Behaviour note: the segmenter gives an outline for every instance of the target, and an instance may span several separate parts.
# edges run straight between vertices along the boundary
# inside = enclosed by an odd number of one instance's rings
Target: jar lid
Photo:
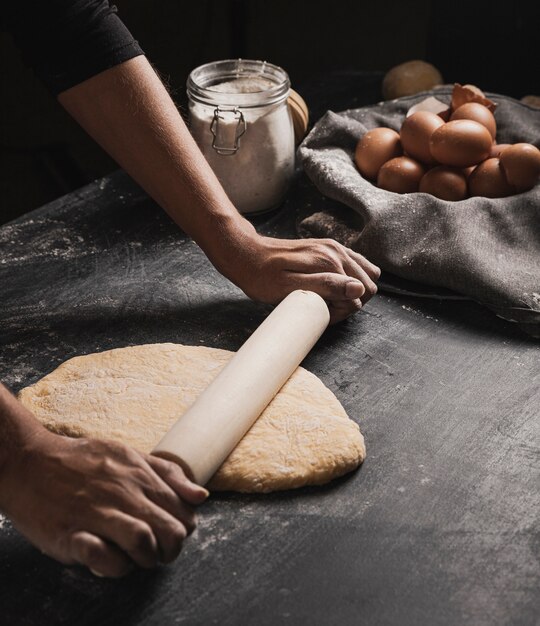
[[[192,100],[213,106],[217,105],[247,108],[265,106],[279,102],[287,98],[290,88],[290,82],[287,73],[280,67],[265,61],[237,59],[212,62],[198,67],[190,73],[187,83],[187,93]],[[240,80],[244,81],[244,91],[234,90],[234,83]],[[227,92],[227,86],[230,82],[231,90]],[[251,85],[247,88],[249,81]]]
[[[296,144],[300,144],[306,135],[309,123],[309,111],[306,103],[302,97],[295,90],[291,89],[287,100],[293,123]]]

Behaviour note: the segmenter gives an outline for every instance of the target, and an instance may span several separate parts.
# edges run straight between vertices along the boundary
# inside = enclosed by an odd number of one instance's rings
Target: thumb
[[[328,273],[319,273],[307,274],[295,273],[290,275],[294,277],[293,281],[297,288],[309,290],[316,293],[326,300],[356,300],[365,294],[365,288],[362,282],[347,275],[327,272]]]

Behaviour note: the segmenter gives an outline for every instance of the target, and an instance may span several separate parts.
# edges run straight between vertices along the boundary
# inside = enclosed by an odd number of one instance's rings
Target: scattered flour
[[[49,218],[21,220],[4,226],[0,229],[0,265],[11,265],[44,258],[72,259],[97,254],[100,250],[95,246],[85,242],[84,238],[71,227],[67,223]],[[25,239],[20,235],[27,230],[33,231],[32,246],[25,249],[21,247],[19,242]]]
[[[191,541],[197,550],[203,551],[217,544],[230,540],[233,534],[230,530],[226,531],[223,529],[224,521],[224,516],[219,513],[204,513],[199,516],[198,525],[192,536]]]
[[[439,322],[439,319],[433,316],[426,314],[425,314],[420,311],[414,309],[405,305],[402,305],[402,309],[420,316],[426,319],[430,319],[436,322]]]

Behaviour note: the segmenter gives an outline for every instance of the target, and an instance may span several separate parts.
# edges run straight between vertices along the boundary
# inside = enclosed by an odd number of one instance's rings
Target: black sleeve
[[[25,62],[30,65],[50,90],[55,95],[105,70],[144,53],[116,13],[116,7],[105,0],[10,0],[3,8],[3,25],[12,35],[17,46],[21,49]]]

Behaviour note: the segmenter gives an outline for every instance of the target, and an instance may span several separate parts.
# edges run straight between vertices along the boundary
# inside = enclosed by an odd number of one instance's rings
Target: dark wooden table
[[[34,549],[4,520],[0,522],[0,624],[57,625],[282,624],[521,625],[537,623],[539,608],[538,526],[540,371],[539,344],[474,303],[422,300],[381,293],[355,318],[328,331],[305,362],[336,394],[366,436],[368,457],[361,470],[328,486],[264,496],[217,495],[201,508],[199,527],[175,563],[152,572],[137,571],[122,581],[98,580],[80,569],[62,567]],[[204,256],[124,174],[115,174],[0,228],[0,378],[16,390],[35,381],[72,356],[121,346],[164,341],[237,349],[262,320],[269,308],[252,302],[216,272]],[[258,221],[260,230],[273,235],[294,236],[294,206],[310,191],[304,181],[279,213]]]

